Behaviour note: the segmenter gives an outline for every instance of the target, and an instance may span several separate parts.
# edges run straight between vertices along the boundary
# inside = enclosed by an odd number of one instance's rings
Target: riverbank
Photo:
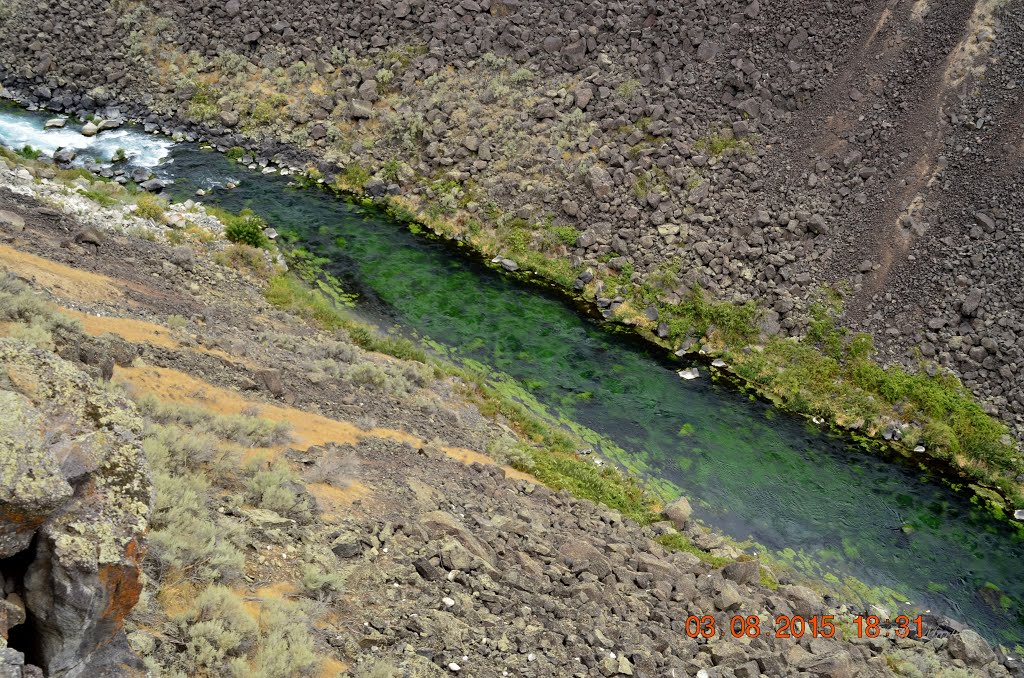
[[[952,596],[986,624],[1004,624],[1006,614],[975,598],[977,591],[1005,589],[1011,601],[1018,599],[1015,582],[1006,580],[1003,563],[1014,562],[1012,538],[968,505],[899,471],[844,451],[823,436],[811,435],[788,417],[780,417],[728,389],[682,381],[660,363],[644,359],[642,352],[581,320],[567,307],[452,255],[444,243],[418,237],[367,211],[353,208],[325,193],[291,187],[291,177],[241,170],[220,155],[183,143],[169,156],[162,176],[175,179],[174,193],[186,199],[202,188],[212,203],[236,211],[249,206],[347,281],[360,293],[362,311],[395,309],[378,316],[385,328],[398,323],[451,348],[452,357],[473,356],[473,345],[501,350],[476,354],[478,367],[516,375],[526,389],[502,387],[503,394],[537,405],[538,398],[567,422],[577,419],[610,435],[631,452],[614,457],[629,467],[640,464],[646,476],[668,479],[698,501],[694,511],[735,535],[756,534],[755,540],[776,549],[797,548],[786,557],[790,564],[826,563],[825,571],[814,570],[817,582],[831,569],[845,577],[844,552],[874,584],[905,581],[909,599],[948,611],[945,597]],[[839,599],[876,600],[862,585]],[[515,308],[517,324],[504,323],[509,308]],[[964,583],[962,566],[969,562],[973,577]],[[149,141],[135,131],[131,148]],[[806,512],[807,505],[830,507],[827,512]],[[974,554],[982,550],[990,556],[977,565]],[[171,213],[167,222],[182,226],[181,218]],[[523,352],[542,361],[517,359]],[[822,540],[843,550],[821,548]],[[900,530],[896,535],[889,528],[894,519]],[[228,182],[236,188],[208,188]],[[948,593],[936,597],[933,586]],[[90,183],[88,193],[102,192]],[[677,496],[678,488],[661,496]]]
[[[81,114],[118,107],[156,128],[209,137],[218,148],[251,147],[253,156],[301,165],[310,159],[350,188],[411,197],[420,215],[450,222],[479,248],[536,269],[568,290],[581,284],[589,299],[658,337],[720,346],[743,379],[789,408],[860,431],[902,438],[901,425],[916,422],[917,444],[1011,500],[1020,493],[1020,452],[1012,436],[1024,429],[1019,306],[1012,281],[1020,266],[1018,191],[1006,183],[1015,173],[978,173],[972,150],[982,143],[993,157],[1004,152],[996,118],[1014,110],[1006,90],[980,78],[969,102],[954,98],[952,82],[994,68],[1012,83],[1016,27],[996,19],[1000,9],[978,6],[976,21],[965,3],[924,17],[903,6],[895,16],[846,8],[790,7],[809,35],[794,34],[789,12],[708,8],[698,17],[671,6],[655,11],[575,8],[588,22],[574,41],[518,31],[527,15],[563,36],[562,17],[536,2],[506,7],[439,10],[368,8],[363,31],[350,35],[333,26],[326,42],[311,43],[303,32],[244,8],[232,17],[198,15],[183,3],[100,12],[104,43],[130,46],[132,58],[90,60],[73,68],[52,54],[95,53],[75,32],[36,31],[47,38],[26,51],[17,38],[7,41],[4,77],[42,105]],[[913,91],[890,120],[892,96],[858,87],[855,100],[832,85],[855,81],[865,69],[853,56],[873,50],[878,24],[919,41],[919,48],[899,53],[900,92]],[[668,26],[685,26],[678,47],[656,49],[647,43]],[[932,102],[963,120],[982,109],[995,117],[971,129],[929,109]],[[3,29],[40,20],[19,4]],[[860,131],[840,134],[820,122],[836,115]],[[460,26],[470,19],[481,26],[468,51]],[[792,70],[761,77],[767,63],[804,64]],[[1010,439],[984,415],[1002,419],[1014,428]],[[764,308],[763,324],[752,323],[751,301]],[[741,63],[725,56],[731,49],[750,56]],[[955,374],[967,388],[931,375]],[[963,48],[984,33],[984,49]],[[955,63],[957,75],[934,70]],[[51,57],[35,63],[36,47]]]
[[[779,338],[764,330],[772,321],[764,309],[750,302],[740,305],[713,301],[696,285],[682,303],[668,305],[648,286],[620,287],[602,298],[596,283],[576,284],[587,276],[588,268],[568,286],[563,259],[532,256],[508,258],[508,253],[460,224],[458,215],[452,220],[436,218],[410,200],[379,197],[368,200],[414,230],[423,226],[435,235],[467,244],[496,270],[529,283],[549,284],[590,314],[616,324],[676,356],[702,360],[707,374],[725,379],[788,412],[804,416],[821,426],[832,426],[864,442],[865,449],[883,449],[913,464],[940,469],[945,480],[957,488],[965,487],[1001,517],[1012,517],[1015,507],[1024,507],[1024,458],[1006,426],[986,412],[956,377],[923,360],[917,373],[895,366],[885,367],[876,362],[870,335],[850,333],[836,322],[841,312],[841,296],[826,289],[811,310],[810,329],[806,337]],[[345,183],[333,188],[343,195],[366,196]]]
[[[524,226],[499,225],[454,185],[415,186],[401,195],[384,195],[386,167],[360,167],[359,171],[321,162],[315,165],[308,149],[294,148],[289,162],[279,153],[277,158],[293,167],[305,165],[308,178],[335,190],[373,198],[392,218],[469,246],[496,268],[517,277],[552,285],[587,310],[633,331],[669,351],[717,357],[729,366],[708,371],[732,377],[746,388],[786,410],[825,425],[833,425],[901,457],[942,471],[951,485],[967,489],[999,515],[1012,516],[1015,508],[1024,506],[1024,456],[1008,428],[985,411],[968,390],[944,368],[921,359],[917,372],[875,362],[872,337],[849,331],[841,326],[842,295],[824,287],[803,315],[808,332],[797,336],[779,335],[778,313],[749,301],[743,304],[715,301],[696,285],[687,290],[670,291],[681,274],[678,261],[641,280],[629,266],[619,271],[606,264],[573,267],[562,245],[537,251],[535,239],[518,243],[498,234]],[[255,143],[252,151],[240,147],[224,148],[234,159],[256,159],[263,144]],[[195,137],[217,137],[213,130],[200,123],[194,129]],[[586,235],[575,235],[574,246]]]
[[[370,675],[409,670],[486,676],[502,670],[644,675],[723,670],[830,675],[885,675],[887,667],[936,675],[961,665],[970,676],[1007,676],[1007,669],[981,639],[962,628],[947,641],[949,620],[926,619],[930,640],[896,639],[891,629],[874,639],[856,639],[855,612],[796,585],[765,580],[755,560],[732,564],[665,552],[656,542],[677,546],[672,525],[627,518],[639,495],[633,490],[624,498],[627,515],[553,491],[473,453],[509,436],[490,416],[507,415],[525,450],[560,444],[550,431],[505,407],[511,404],[486,394],[463,401],[457,391],[478,387],[412,362],[361,351],[343,332],[314,331],[297,316],[324,319],[323,302],[302,287],[282,291],[216,262],[230,247],[202,210],[168,206],[166,216],[184,215],[191,225],[172,229],[158,215],[134,216],[114,190],[107,208],[78,193],[82,180],[43,166],[23,176],[16,157],[0,189],[2,267],[32,284],[5,281],[0,296],[4,342],[34,342],[33,356],[52,349],[89,360],[75,366],[97,380],[111,373],[107,392],[125,390],[146,421],[141,443],[152,468],[156,497],[149,533],[141,602],[125,619],[128,643],[152,671],[250,671],[285,664],[283,675]],[[756,617],[766,630],[781,615],[833,615],[836,638],[788,639],[765,633],[762,643],[739,643],[727,631],[730,616]],[[580,495],[617,472],[571,459],[570,445],[561,466],[574,466]],[[689,638],[680,627],[691,613],[720,619],[720,632],[703,639]],[[520,622],[528,607],[530,618],[572,643],[549,643]],[[15,633],[2,661],[20,653],[22,636]],[[34,653],[29,661],[56,668],[48,653]],[[216,623],[227,626],[236,642],[213,632]],[[61,656],[70,666],[88,657]],[[476,401],[483,420],[466,407]],[[265,296],[290,312],[274,311]],[[217,639],[216,652],[199,651]],[[461,629],[489,629],[478,636]]]

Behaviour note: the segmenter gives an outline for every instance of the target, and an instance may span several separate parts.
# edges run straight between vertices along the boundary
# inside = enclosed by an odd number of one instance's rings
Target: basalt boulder
[[[140,441],[142,422],[132,404],[107,390],[74,365],[47,351],[13,340],[0,340],[0,503],[0,551],[7,602],[26,612],[8,619],[0,646],[7,644],[44,668],[49,677],[71,678],[108,675],[129,676],[141,666],[127,648],[122,631],[124,620],[139,598],[143,538],[150,508],[151,485]]]

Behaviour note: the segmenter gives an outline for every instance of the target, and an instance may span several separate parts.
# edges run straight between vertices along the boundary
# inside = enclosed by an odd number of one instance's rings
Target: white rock
[[[66,123],[66,119],[62,118],[54,118],[47,120],[44,124],[44,129],[49,129],[54,128],[58,129],[64,127]]]
[[[449,669],[453,672],[459,672],[461,669],[460,665],[454,662],[451,662],[448,666]]]
[[[446,597],[442,599],[442,601],[446,607],[452,607],[455,605],[455,601],[451,598],[450,597]]]
[[[99,127],[91,122],[87,122],[81,129],[81,133],[83,136],[90,137],[95,136],[99,131]]]
[[[920,445],[918,445],[912,450],[916,453],[922,453],[926,451],[924,446]]]
[[[695,367],[682,370],[678,371],[678,376],[685,380],[692,380],[698,378],[699,374],[698,369]]]
[[[1020,520],[1024,520],[1024,509],[1019,509],[1014,512],[1014,518]]]
[[[722,360],[717,358],[712,361],[712,366],[718,368],[725,367],[726,363]]]

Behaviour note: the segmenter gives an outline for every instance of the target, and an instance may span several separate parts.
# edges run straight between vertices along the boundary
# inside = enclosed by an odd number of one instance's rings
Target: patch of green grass
[[[310,288],[294,276],[285,274],[276,276],[270,279],[264,293],[265,298],[276,307],[293,313],[327,330],[344,329],[348,321],[327,297]]]
[[[566,247],[574,247],[578,237],[579,233],[575,227],[571,226],[550,226],[547,230],[553,237],[556,242]]]
[[[42,156],[43,152],[38,149],[36,149],[29,145],[25,145],[20,149],[16,150],[15,153],[25,159],[30,160],[35,160]]]
[[[696,556],[704,562],[716,568],[722,567],[734,561],[732,559],[723,557],[715,556],[702,550],[695,545],[683,534],[677,532],[659,535],[655,540],[667,549],[674,551],[689,553]]]
[[[505,247],[511,255],[520,255],[525,253],[529,247],[532,236],[531,232],[527,228],[513,227],[506,235],[504,239]]]
[[[339,305],[320,289],[314,289],[294,275],[285,274],[272,277],[264,291],[265,298],[276,307],[291,312],[328,331],[344,330],[355,344],[365,350],[388,354],[403,359],[427,362],[426,353],[410,341],[400,337],[382,336],[373,329],[350,318],[342,310]]]
[[[635,79],[628,79],[619,84],[615,91],[618,96],[623,99],[631,99],[641,88],[641,83]]]
[[[224,250],[215,252],[213,256],[214,261],[221,265],[238,270],[246,271],[265,281],[274,275],[274,267],[267,261],[264,251],[244,244],[233,244]]]
[[[712,157],[719,157],[731,151],[738,151],[746,153],[752,150],[749,142],[745,140],[722,134],[713,134],[695,142],[692,149],[699,152],[706,152]]]
[[[99,190],[81,190],[80,194],[92,200],[101,206],[108,208],[116,205],[120,202],[107,192]]]
[[[752,301],[744,304],[736,304],[712,301],[698,285],[694,285],[680,303],[674,305],[662,304],[659,309],[660,317],[668,323],[672,336],[681,338],[689,336],[700,337],[716,332],[729,345],[744,345],[757,337],[756,321],[758,316],[758,309]],[[657,301],[647,292],[641,292],[641,300],[646,304]]]
[[[883,367],[873,360],[873,344],[869,335],[852,333],[837,325],[838,305],[836,298],[824,298],[811,306],[808,334],[803,341],[775,338],[766,342],[762,351],[733,356],[736,372],[763,393],[770,394],[788,409],[827,418],[870,433],[890,418],[915,425],[905,436],[904,441],[911,448],[917,441],[924,445],[927,454],[960,465],[969,476],[996,486],[1009,500],[1016,501],[1018,491],[1012,479],[1024,470],[1024,461],[1012,444],[1007,425],[987,414],[956,377],[948,374],[911,373],[899,366]]]

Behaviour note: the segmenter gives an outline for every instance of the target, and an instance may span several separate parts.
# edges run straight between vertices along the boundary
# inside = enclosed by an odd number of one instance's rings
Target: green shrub
[[[36,149],[29,145],[25,145],[20,149],[15,151],[15,153],[23,158],[30,160],[36,160],[44,153],[40,150]]]
[[[246,245],[256,248],[266,248],[269,243],[264,231],[268,227],[264,220],[249,210],[243,210],[238,216],[229,218],[225,223],[225,237],[233,243]]]
[[[245,558],[239,547],[243,537],[241,528],[233,527],[209,508],[211,491],[209,483],[201,472],[192,471],[198,463],[190,453],[205,452],[210,440],[204,442],[175,427],[150,427],[142,445],[152,469],[155,500],[150,522],[148,560],[161,566],[161,572],[171,568],[177,569],[195,582],[229,581],[239,577],[244,568]]]
[[[399,179],[402,163],[394,158],[385,162],[381,171],[382,177],[388,181],[393,182],[397,181]]]
[[[641,83],[635,79],[627,79],[621,83],[616,89],[616,93],[620,98],[627,99],[631,99],[641,88]]]
[[[372,386],[380,388],[384,387],[387,383],[389,376],[384,368],[371,362],[365,362],[353,367],[349,372],[347,376],[355,384]]]
[[[505,247],[510,254],[517,255],[524,254],[528,248],[532,238],[531,232],[526,228],[515,227],[506,235],[504,241]]]
[[[309,632],[306,616],[301,606],[294,603],[270,599],[261,603],[259,623],[260,636],[254,653],[247,659],[237,658],[232,660],[230,668],[233,678],[292,678],[296,676],[312,675],[311,670],[317,659]]]
[[[52,350],[59,344],[63,345],[69,342],[78,341],[82,333],[79,321],[56,312],[26,284],[12,277],[0,276],[0,322],[14,322],[13,326],[8,330],[8,335],[40,347]]]
[[[334,602],[345,590],[346,578],[343,574],[336,572],[329,572],[316,564],[308,564],[303,567],[300,582],[306,595],[318,600],[326,602]]]
[[[360,164],[355,162],[347,165],[344,171],[344,180],[348,187],[354,189],[362,189],[370,179],[371,175],[369,171]]]
[[[163,424],[175,424],[192,428],[214,435],[224,440],[248,446],[267,447],[287,442],[290,438],[290,427],[287,423],[276,422],[245,415],[220,415],[203,407],[163,401],[147,393],[136,400],[140,410],[154,421]]]
[[[43,349],[50,350],[54,350],[56,347],[53,337],[48,328],[44,324],[37,321],[33,321],[27,324],[23,323],[16,324],[9,328],[6,333],[9,338],[24,342]]]
[[[501,464],[505,464],[523,472],[533,474],[536,470],[532,452],[528,446],[507,437],[500,437],[491,442],[487,449],[487,454]]]
[[[134,214],[139,217],[156,221],[161,221],[165,213],[168,203],[166,200],[150,193],[144,193],[139,195],[136,201],[136,207]]]
[[[157,498],[151,520],[151,530],[148,536],[149,557],[159,563],[163,571],[170,567],[178,570],[195,582],[230,582],[241,576],[245,566],[245,557],[239,546],[244,540],[244,530],[213,515],[207,505],[208,487],[197,474],[184,477],[155,472],[154,477],[154,488]]]
[[[524,67],[516,70],[509,77],[509,82],[516,85],[521,85],[533,82],[535,75],[532,70]]]
[[[312,482],[324,483],[343,488],[349,486],[353,475],[358,464],[357,458],[349,452],[338,449],[328,449],[321,452],[308,470],[307,475]]]
[[[275,462],[270,469],[258,471],[246,482],[246,499],[260,508],[272,511],[301,523],[308,523],[312,518],[310,499],[304,490],[300,480],[285,463]]]
[[[176,623],[185,642],[184,651],[178,660],[185,671],[192,674],[225,675],[230,661],[243,655],[257,639],[259,627],[246,611],[241,598],[228,588],[221,586],[210,586],[199,595],[192,609],[177,619]]]
[[[199,121],[205,121],[214,118],[218,114],[217,99],[220,97],[214,87],[206,83],[198,82],[187,82],[188,85],[194,87],[194,91],[188,102],[187,111],[189,117]]]

